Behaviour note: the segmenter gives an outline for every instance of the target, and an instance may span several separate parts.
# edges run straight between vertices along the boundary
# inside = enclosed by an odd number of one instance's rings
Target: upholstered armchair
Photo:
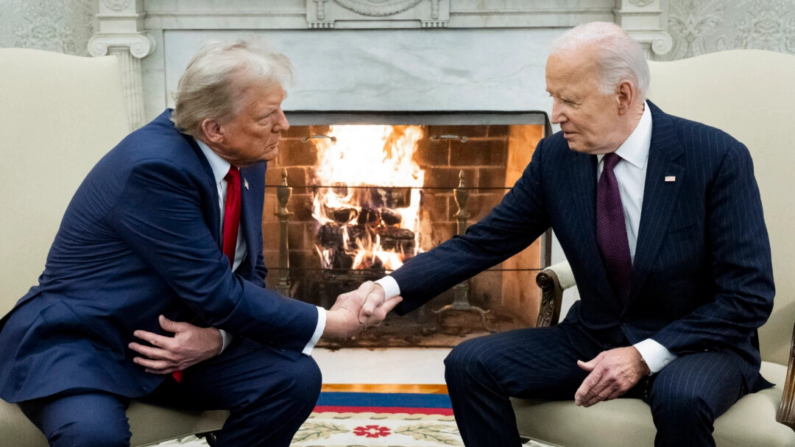
[[[742,398],[715,422],[714,436],[718,447],[761,446],[795,446],[795,393],[792,337],[795,320],[795,237],[792,230],[795,219],[795,117],[791,112],[795,99],[795,56],[755,50],[737,50],[711,54],[674,62],[652,62],[649,98],[665,112],[714,126],[727,132],[745,144],[752,154],[771,243],[776,287],[775,307],[769,321],[759,330],[762,360],[761,374],[777,386]],[[635,447],[653,444],[656,432],[648,406],[638,399],[617,399],[588,408],[576,407],[572,401],[558,402],[517,400],[513,401],[520,433],[525,438],[540,440],[568,447],[585,446]],[[537,326],[555,325],[560,315],[563,291],[576,286],[570,267],[565,262],[545,269],[536,278],[544,293]]]
[[[70,198],[92,166],[128,133],[119,67],[115,57],[87,58],[34,50],[0,49],[0,134],[2,138],[0,145],[0,232],[0,285],[0,316],[8,312],[36,281],[44,267],[46,256]],[[131,427],[133,446],[143,446],[196,433],[205,433],[220,429],[228,415],[226,411],[200,412],[179,411],[133,401],[127,412]],[[43,435],[22,413],[18,406],[0,400],[0,447],[46,447],[48,443]]]

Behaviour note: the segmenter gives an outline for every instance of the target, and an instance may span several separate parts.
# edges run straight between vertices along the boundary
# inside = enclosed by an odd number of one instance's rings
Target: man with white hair
[[[266,162],[277,156],[281,132],[290,128],[281,106],[292,70],[285,56],[241,43],[208,43],[192,59],[179,83],[175,107],[125,138],[94,167],[75,194],[65,214],[39,281],[0,322],[0,398],[19,404],[26,416],[43,431],[52,446],[128,446],[131,437],[125,411],[131,399],[145,399],[195,410],[228,409],[231,415],[217,436],[217,446],[288,446],[295,432],[314,408],[321,386],[320,370],[309,354],[320,337],[347,338],[365,327],[358,320],[363,298],[351,294],[341,297],[330,311],[281,296],[264,288],[262,219]],[[385,317],[388,307],[374,319]]]
[[[457,346],[446,359],[446,379],[458,427],[467,446],[518,446],[520,441],[509,397],[567,400],[586,407],[627,394],[648,402],[657,429],[656,446],[713,446],[713,421],[744,395],[771,385],[759,375],[760,357],[755,333],[772,311],[774,291],[769,243],[750,155],[744,145],[722,131],[666,114],[645,98],[650,75],[641,47],[621,28],[611,23],[591,23],[571,29],[554,45],[546,65],[546,88],[553,100],[552,119],[562,130],[540,141],[524,174],[496,208],[464,234],[418,256],[370,288],[363,317],[400,294],[404,301],[396,310],[404,315],[443,291],[525,248],[550,227],[554,230],[575,276],[581,297],[561,324],[550,328],[524,329],[469,340]]]

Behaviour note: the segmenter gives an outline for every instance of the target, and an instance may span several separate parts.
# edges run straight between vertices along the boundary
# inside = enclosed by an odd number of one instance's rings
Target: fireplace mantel
[[[645,47],[649,58],[658,58],[671,50],[671,37],[666,33],[667,0],[139,0],[99,0],[94,47],[105,51],[92,51],[93,56],[112,53],[129,62],[122,65],[130,122],[137,128],[172,104],[175,82],[189,57],[203,40],[263,37],[295,61],[299,80],[285,105],[286,110],[308,109],[327,110],[542,110],[549,111],[550,105],[543,91],[543,69],[549,42],[568,28],[591,21],[612,21],[623,27]],[[369,70],[376,74],[363,80],[362,73]],[[352,79],[362,87],[350,91]],[[140,52],[140,42],[146,42],[147,52]],[[507,54],[505,49],[515,47],[515,54]],[[353,65],[338,64],[343,58]]]

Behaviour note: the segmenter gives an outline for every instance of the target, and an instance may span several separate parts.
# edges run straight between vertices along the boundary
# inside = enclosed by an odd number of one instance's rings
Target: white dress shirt
[[[227,193],[227,183],[225,178],[231,166],[228,162],[223,159],[214,152],[203,141],[195,140],[198,144],[209,164],[213,173],[217,188],[219,200],[220,218],[220,235],[223,236],[223,232],[225,205]],[[318,306],[318,321],[316,329],[312,337],[305,347],[302,353],[306,355],[310,355],[314,347],[319,340],[325,327],[326,319],[326,310]],[[238,235],[235,252],[235,257],[232,270],[236,271],[243,261],[246,255],[247,245],[241,226],[238,231]],[[233,335],[219,328],[223,341],[223,347],[221,352],[226,349],[233,339]]]
[[[635,130],[615,152],[622,160],[614,169],[622,202],[631,257],[634,263],[644,192],[648,158],[650,147],[652,131],[652,116],[647,102],[642,117]],[[660,344],[652,339],[646,339],[634,345],[641,355],[652,373],[656,373],[677,357]],[[376,281],[384,288],[387,299],[400,295],[400,290],[398,284],[390,275]],[[602,155],[598,155],[597,176],[597,183],[603,169]]]

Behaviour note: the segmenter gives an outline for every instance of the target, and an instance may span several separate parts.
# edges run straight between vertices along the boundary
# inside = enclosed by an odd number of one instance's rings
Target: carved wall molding
[[[394,15],[408,10],[418,5],[423,0],[383,0],[379,1],[367,0],[333,0],[339,5],[358,14],[370,17],[381,17]]]
[[[130,6],[131,0],[103,0],[105,6],[112,10],[117,11],[122,11]]]
[[[667,11],[661,0],[618,0],[615,11],[615,22],[623,28],[634,38],[640,42],[645,51],[647,59],[660,59],[665,55],[670,52],[673,47],[673,39],[667,31],[667,25],[664,19]]]
[[[192,8],[189,2],[175,2],[171,0],[146,0],[145,28],[154,30],[177,29],[222,29],[226,30],[277,29],[393,29],[428,28],[490,29],[515,28],[552,28],[571,27],[591,21],[614,21],[617,0],[588,0],[586,7],[567,0],[438,0],[307,0],[301,3],[294,0],[270,0],[266,2],[254,2],[247,0],[227,0],[223,2],[203,2],[201,7]],[[659,13],[663,0],[653,0],[644,10]],[[641,8],[623,0],[635,11]]]
[[[145,122],[141,60],[154,52],[156,48],[156,40],[149,34],[144,32],[143,21],[145,14],[143,6],[143,0],[101,0],[97,17],[99,25],[99,31],[88,41],[88,51],[91,56],[101,57],[109,54],[118,58],[121,74],[122,84],[129,126],[131,131],[143,126]]]
[[[431,28],[446,27],[449,21],[451,0],[315,0],[308,4],[306,15],[307,27],[316,29],[343,28],[407,28],[418,27]]]

